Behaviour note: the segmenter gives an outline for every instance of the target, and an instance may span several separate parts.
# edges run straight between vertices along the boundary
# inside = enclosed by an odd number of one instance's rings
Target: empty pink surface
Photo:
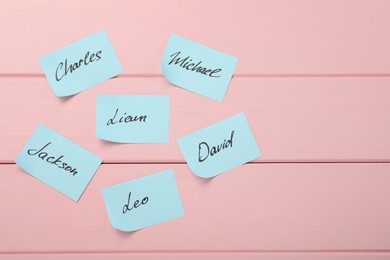
[[[160,252],[156,253],[102,253],[56,254],[6,254],[0,255],[0,259],[13,260],[36,260],[57,259],[62,260],[66,259],[79,260],[110,260],[114,259],[119,260],[126,260],[130,259],[135,260],[155,260],[159,259],[168,260],[180,260],[184,259],[189,260],[210,259],[215,260],[291,260],[326,260],[330,259],[335,260],[388,260],[390,256],[388,253],[290,253],[292,252],[286,253],[197,253],[193,252],[185,253],[163,253]]]
[[[262,251],[316,251],[331,251],[388,250],[390,246],[390,226],[386,225],[390,216],[390,189],[388,189],[390,164],[248,164],[210,180],[201,179],[190,173],[186,165],[152,164],[144,164],[101,165],[101,167],[78,203],[72,201],[29,175],[15,165],[3,165],[0,192],[1,204],[2,213],[0,217],[3,234],[0,238],[0,252],[6,253],[15,252],[132,252],[147,251],[151,252],[172,251],[233,251],[241,252]],[[131,233],[120,232],[111,227],[104,205],[101,189],[105,187],[163,170],[173,168],[185,211],[185,217]]]
[[[0,141],[5,149],[0,149],[0,161],[13,162],[39,123],[43,123],[100,156],[107,162],[185,162],[175,139],[240,112],[245,112],[263,155],[259,162],[368,161],[390,162],[390,120],[389,116],[390,110],[390,78],[234,78],[223,104],[205,98],[169,84],[164,78],[122,78],[110,80],[78,95],[65,99],[55,97],[45,78],[12,78],[0,80],[0,94],[4,99],[0,104],[0,114],[3,121],[2,133]],[[170,144],[115,144],[100,140],[96,136],[95,126],[96,98],[98,94],[150,94],[169,95],[171,105]]]
[[[63,1],[40,0],[36,1],[24,1],[22,7],[19,1],[4,1],[0,10],[0,29],[3,33],[0,51],[0,67],[3,73],[42,73],[37,59],[44,55],[101,29],[106,29],[124,67],[124,74],[136,75],[143,74],[161,74],[160,63],[165,46],[171,34],[177,34],[199,42],[238,57],[239,61],[235,74],[305,74],[390,74],[390,15],[390,2],[385,0],[244,0],[239,2],[231,0],[210,1],[200,0],[175,0],[143,1],[111,0]]]

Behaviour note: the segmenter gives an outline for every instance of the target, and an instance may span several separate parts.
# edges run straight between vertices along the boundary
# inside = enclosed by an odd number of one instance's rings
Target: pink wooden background
[[[1,47],[0,52],[0,210],[0,259],[167,259],[259,259],[282,260],[336,259],[341,260],[390,259],[390,0],[250,0],[233,1],[181,0],[141,1],[111,0],[65,1],[37,0],[33,1],[3,1],[0,10]],[[27,174],[13,163],[38,123],[44,123],[103,158],[104,162],[79,202],[75,203]],[[100,188],[170,168],[174,169],[186,214],[183,218],[132,233],[124,233],[111,228],[103,202]],[[110,144],[95,137],[95,100],[97,94],[162,94],[171,96],[171,144],[126,145]],[[198,178],[190,172],[176,143],[177,138],[241,111],[245,112],[263,154],[262,158],[208,181]],[[101,29],[106,29],[124,68],[123,74],[71,98],[60,99],[53,95],[38,63],[39,57]],[[167,40],[172,33],[186,37],[238,57],[239,63],[225,99],[222,104],[170,85],[162,76],[160,63]]]

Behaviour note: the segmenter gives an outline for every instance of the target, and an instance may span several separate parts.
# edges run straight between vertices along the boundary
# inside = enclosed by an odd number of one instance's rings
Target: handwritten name
[[[230,139],[226,140],[226,138],[223,143],[216,146],[213,146],[212,145],[211,150],[209,146],[206,142],[203,142],[199,143],[199,149],[198,158],[199,162],[203,162],[210,156],[208,155],[213,156],[215,155],[224,149],[233,147],[233,143],[234,129],[231,133],[231,135]],[[203,154],[203,158],[202,156]]]
[[[222,70],[221,68],[213,69],[209,69],[205,67],[200,66],[202,62],[202,61],[197,62],[199,63],[192,62],[192,60],[189,55],[185,58],[181,58],[177,56],[179,56],[181,52],[179,51],[169,56],[174,58],[170,61],[168,65],[170,65],[174,62],[174,65],[178,65],[183,68],[187,70],[193,71],[197,73],[200,73],[206,75],[210,77],[220,77],[220,75],[215,75]]]
[[[128,207],[132,204],[130,203],[131,199],[131,192],[129,192],[128,197],[127,205],[126,203],[123,207],[122,213],[124,214],[128,211],[130,211],[134,208],[135,209],[142,205],[144,205],[148,203],[149,199],[148,197],[144,197],[141,201],[141,203],[139,200],[135,200],[135,201],[132,205],[132,207]]]
[[[28,155],[33,156],[37,155],[40,159],[44,160],[48,163],[55,165],[59,168],[69,172],[73,174],[73,176],[77,174],[78,173],[76,168],[74,168],[67,163],[66,162],[62,162],[61,160],[64,156],[62,155],[56,158],[54,156],[50,156],[47,152],[44,152],[44,149],[48,147],[51,143],[50,141],[49,143],[48,143],[38,150],[39,149],[30,149],[27,151]]]
[[[126,112],[118,119],[120,120],[114,121],[116,117],[119,110],[120,109],[116,109],[114,116],[107,121],[107,126],[112,124],[121,123],[126,123],[138,121],[141,122],[146,122],[147,116],[148,115],[137,116],[133,116],[127,115],[126,117]]]
[[[90,54],[89,50],[85,55],[83,60],[82,58],[77,62],[72,63],[68,65],[68,61],[66,58],[64,62],[60,62],[58,66],[57,67],[55,75],[57,81],[59,81],[69,73],[69,72],[72,73],[83,65],[86,66],[90,63],[100,60],[102,51],[99,51],[95,53]]]

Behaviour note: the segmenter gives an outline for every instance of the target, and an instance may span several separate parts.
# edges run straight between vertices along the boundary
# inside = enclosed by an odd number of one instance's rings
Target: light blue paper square
[[[122,67],[105,31],[103,30],[98,32],[55,51],[41,58],[40,63],[49,82],[56,96],[60,97],[65,96],[73,95],[96,85],[119,74],[123,71]]]
[[[222,102],[224,98],[238,60],[237,58],[197,43],[175,35],[171,35],[163,56],[161,67],[164,75],[168,81],[175,85],[220,102]]]
[[[100,158],[91,153],[63,136],[42,124],[37,127],[37,128],[28,142],[19,155],[16,160],[16,164],[31,175],[42,181],[77,202],[102,162]]]
[[[171,169],[161,172],[105,188],[102,190],[107,211],[112,227],[124,231],[133,231],[154,225],[185,216],[184,212],[173,172]]]
[[[207,178],[213,177],[262,156],[243,112],[234,116],[197,131],[178,139],[178,143],[188,165],[194,174],[200,177]]]
[[[108,95],[101,95],[97,97],[96,131],[98,137],[104,140],[123,143],[169,143],[169,96],[152,96]]]

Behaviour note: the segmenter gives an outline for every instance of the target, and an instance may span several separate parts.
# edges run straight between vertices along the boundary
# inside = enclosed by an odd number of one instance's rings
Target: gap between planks
[[[144,253],[153,254],[173,254],[177,253],[184,254],[222,254],[226,253],[233,254],[249,254],[256,253],[260,254],[264,253],[271,254],[293,254],[297,253],[302,254],[350,254],[354,253],[363,254],[389,254],[390,250],[382,250],[377,250],[198,250],[165,250],[149,251],[145,250],[125,251],[85,251],[39,251],[7,252],[5,251],[0,253],[0,257],[2,254],[15,255],[24,255],[39,254],[44,255],[49,254],[146,254]]]
[[[249,162],[245,164],[302,164],[390,164],[390,161],[377,161],[373,160],[367,161],[361,160],[359,161],[293,161],[289,162],[291,161],[270,162],[272,161],[264,162]],[[175,161],[161,162],[125,162],[120,161],[118,162],[103,162],[100,164],[112,165],[119,164],[140,165],[158,164],[167,165],[185,165],[188,163],[184,162]],[[16,165],[16,163],[14,162],[0,162],[0,165]]]
[[[239,74],[232,77],[233,78],[390,78],[390,74]],[[13,73],[9,74],[5,73],[5,74],[0,73],[0,78],[44,78],[45,76],[44,74],[30,73],[17,73],[13,74]],[[120,75],[113,78],[161,78],[165,77],[161,74],[122,74]]]

